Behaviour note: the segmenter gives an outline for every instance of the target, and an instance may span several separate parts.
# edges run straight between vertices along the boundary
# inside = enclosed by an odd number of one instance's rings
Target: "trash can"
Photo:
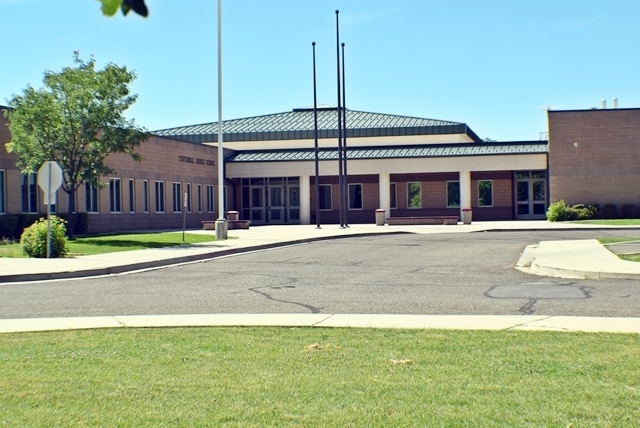
[[[230,221],[238,221],[239,219],[239,212],[237,211],[228,211],[227,214],[227,220]]]
[[[464,208],[461,210],[462,214],[462,220],[463,224],[471,224],[472,220],[472,209],[470,208]]]
[[[376,225],[379,226],[383,226],[385,225],[385,221],[386,211],[383,209],[377,209],[375,212]]]

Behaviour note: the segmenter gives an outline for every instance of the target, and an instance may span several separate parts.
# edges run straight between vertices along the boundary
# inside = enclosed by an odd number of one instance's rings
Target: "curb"
[[[533,315],[425,315],[373,314],[188,314],[186,315],[141,315],[27,319],[0,319],[0,334],[89,329],[213,327],[280,327],[412,329],[464,330],[485,331],[532,331],[596,333],[601,332],[625,334],[640,334],[640,318],[577,317]]]

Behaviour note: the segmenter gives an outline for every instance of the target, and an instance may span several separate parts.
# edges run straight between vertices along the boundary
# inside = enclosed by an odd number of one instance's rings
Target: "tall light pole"
[[[222,9],[221,4],[222,0],[217,0],[217,41],[218,55],[217,59],[218,65],[218,151],[218,218],[215,223],[215,231],[216,239],[227,239],[227,222],[224,213],[224,163],[223,140],[222,105],[222,22],[221,15]]]

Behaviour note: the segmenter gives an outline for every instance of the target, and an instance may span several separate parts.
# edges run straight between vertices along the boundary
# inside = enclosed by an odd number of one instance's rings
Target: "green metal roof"
[[[434,145],[371,147],[348,147],[347,156],[349,160],[362,159],[415,158],[474,156],[548,153],[548,141],[526,141],[524,142],[514,142],[500,143],[492,142]],[[226,162],[273,162],[296,161],[312,161],[316,158],[314,148],[304,149],[245,151],[236,153],[228,158]],[[338,160],[338,148],[320,148],[318,156],[319,160]]]
[[[347,138],[366,137],[455,134],[466,134],[474,141],[482,141],[465,123],[348,110],[346,114]],[[223,122],[224,140],[231,142],[252,141],[314,139],[314,116],[312,107],[287,112],[239,119],[227,120]],[[217,122],[172,128],[151,132],[155,135],[196,143],[217,142]],[[337,108],[318,108],[318,138],[337,138]]]

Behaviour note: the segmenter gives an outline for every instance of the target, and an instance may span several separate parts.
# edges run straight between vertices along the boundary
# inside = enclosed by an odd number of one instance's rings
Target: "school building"
[[[303,108],[281,113],[224,121],[223,126],[225,211],[235,211],[252,225],[277,224],[340,224],[342,211],[350,223],[375,223],[377,210],[384,210],[385,218],[456,216],[462,220],[462,211],[471,212],[473,220],[544,219],[549,204],[562,198],[569,203],[630,205],[640,202],[640,141],[640,109],[598,109],[548,112],[549,140],[504,142],[482,141],[466,123],[346,110],[345,127],[346,183],[340,184],[337,108],[322,107],[317,110],[318,184],[316,189],[316,145],[313,109]],[[158,130],[137,149],[144,160],[135,162],[125,155],[110,155],[107,162],[118,174],[102,178],[103,187],[83,186],[75,197],[78,212],[87,212],[89,233],[134,230],[197,228],[204,222],[217,219],[218,181],[217,122]],[[14,156],[3,147],[10,139],[6,119],[0,117],[0,215],[46,212],[35,173],[23,174],[16,168]],[[66,194],[60,190],[55,210],[66,213]]]

